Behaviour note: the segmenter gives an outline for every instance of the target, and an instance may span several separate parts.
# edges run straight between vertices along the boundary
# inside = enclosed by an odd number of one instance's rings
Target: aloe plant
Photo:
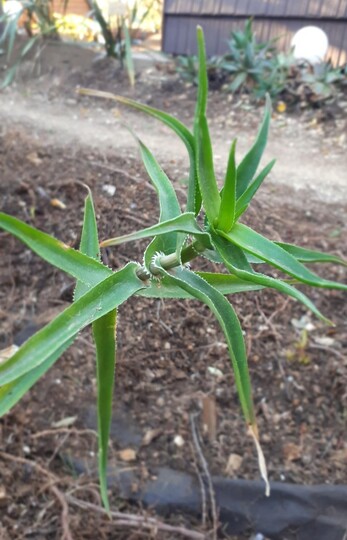
[[[325,262],[347,264],[340,258],[289,244],[272,242],[240,222],[253,197],[274,165],[273,161],[257,172],[268,137],[271,108],[268,99],[260,129],[253,145],[238,165],[235,158],[236,140],[232,142],[222,190],[218,185],[214,170],[213,157],[206,111],[208,93],[203,29],[197,28],[199,56],[199,85],[193,130],[168,114],[126,98],[83,88],[80,93],[110,98],[148,114],[168,126],[185,144],[191,162],[185,212],[181,209],[173,185],[151,152],[142,141],[138,140],[142,160],[158,196],[160,211],[159,223],[130,234],[99,241],[92,196],[89,190],[85,201],[84,220],[79,251],[9,215],[0,212],[0,227],[19,239],[46,261],[72,276],[76,281],[74,302],[51,322],[24,343],[10,359],[0,365],[0,415],[5,414],[52,365],[71,344],[81,329],[91,325],[96,349],[99,451],[99,471],[102,499],[106,509],[108,505],[106,476],[107,456],[115,370],[117,309],[132,296],[197,299],[211,309],[224,332],[242,411],[257,448],[262,476],[267,483],[265,463],[260,447],[243,335],[239,321],[228,295],[270,287],[296,299],[321,319],[330,324],[307,296],[295,286],[300,283],[318,287],[346,290],[346,285],[323,279],[307,268],[304,263]],[[116,273],[100,262],[100,247],[113,246],[150,237],[142,263],[130,262]],[[228,273],[193,272],[188,263],[201,256],[223,263]],[[288,280],[271,277],[261,271],[261,263],[266,263],[288,275]]]

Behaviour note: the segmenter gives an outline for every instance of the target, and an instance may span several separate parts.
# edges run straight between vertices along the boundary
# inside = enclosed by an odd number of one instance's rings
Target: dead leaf
[[[19,348],[17,345],[12,345],[4,349],[0,350],[0,365],[4,363],[16,353]]]
[[[332,454],[331,459],[331,461],[338,465],[345,467],[347,466],[347,446],[343,448],[338,450]]]
[[[66,417],[62,419],[59,421],[52,423],[52,427],[55,428],[60,428],[69,427],[73,425],[77,419],[77,416],[69,416],[71,417]]]
[[[214,442],[216,438],[217,424],[217,417],[215,397],[211,396],[205,396],[202,401],[203,409],[203,413],[202,417],[203,421],[203,428],[205,432],[207,432],[209,440],[212,442]]]
[[[149,429],[145,434],[142,441],[142,445],[144,446],[148,446],[154,440],[159,437],[162,432],[163,431],[159,428],[155,429]]]
[[[30,152],[26,157],[29,162],[37,166],[41,164],[44,161],[38,156],[37,152]]]
[[[65,203],[56,198],[54,198],[50,200],[51,207],[52,206],[59,209],[64,210],[67,208],[65,204]]]
[[[239,470],[242,464],[243,460],[242,456],[239,455],[235,453],[231,453],[229,456],[225,471],[227,475],[232,476]]]
[[[0,506],[2,506],[6,504],[8,500],[7,495],[6,489],[5,486],[1,485],[0,486]]]
[[[297,445],[293,443],[288,443],[282,447],[283,454],[286,461],[291,462],[295,461],[300,459],[302,455],[301,448]]]
[[[123,461],[126,462],[135,461],[137,456],[136,450],[129,448],[126,449],[122,450],[118,453],[119,458]]]
[[[173,374],[174,378],[177,380],[182,380],[187,378],[187,375],[185,371],[181,370],[175,370]]]

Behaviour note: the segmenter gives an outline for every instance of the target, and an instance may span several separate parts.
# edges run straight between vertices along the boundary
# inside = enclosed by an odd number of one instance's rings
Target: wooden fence
[[[162,48],[165,53],[190,55],[196,53],[195,28],[199,24],[204,28],[206,39],[206,46],[208,55],[223,54],[227,49],[227,41],[232,31],[242,28],[249,17],[254,17],[253,27],[258,40],[263,41],[278,37],[278,48],[289,51],[292,38],[296,31],[305,26],[318,26],[327,34],[329,41],[329,49],[327,55],[332,61],[334,65],[341,65],[347,63],[347,0],[165,0],[163,16],[163,35]]]

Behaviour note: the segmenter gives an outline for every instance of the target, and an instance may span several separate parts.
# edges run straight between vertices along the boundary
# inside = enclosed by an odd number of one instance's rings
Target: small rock
[[[176,435],[173,440],[174,444],[178,447],[183,447],[185,443],[185,442],[182,436],[180,435]]]
[[[159,397],[156,402],[157,406],[159,407],[163,407],[165,404],[165,399],[163,397]]]
[[[115,186],[111,184],[105,184],[102,186],[102,190],[109,196],[112,197],[115,195],[116,191],[116,186]]]
[[[209,366],[207,369],[210,374],[218,378],[223,378],[224,376],[223,372],[219,369],[213,366]]]

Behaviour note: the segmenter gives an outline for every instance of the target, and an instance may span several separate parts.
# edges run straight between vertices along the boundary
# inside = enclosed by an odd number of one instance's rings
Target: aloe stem
[[[200,255],[206,248],[200,241],[196,240],[181,251],[181,259],[179,259],[178,254],[174,253],[168,255],[164,255],[160,257],[160,266],[166,270],[176,267],[189,262]],[[159,273],[158,268],[151,264],[150,267],[150,273],[143,267],[139,268],[137,272],[137,276],[144,281],[150,279],[151,275],[158,275]]]

